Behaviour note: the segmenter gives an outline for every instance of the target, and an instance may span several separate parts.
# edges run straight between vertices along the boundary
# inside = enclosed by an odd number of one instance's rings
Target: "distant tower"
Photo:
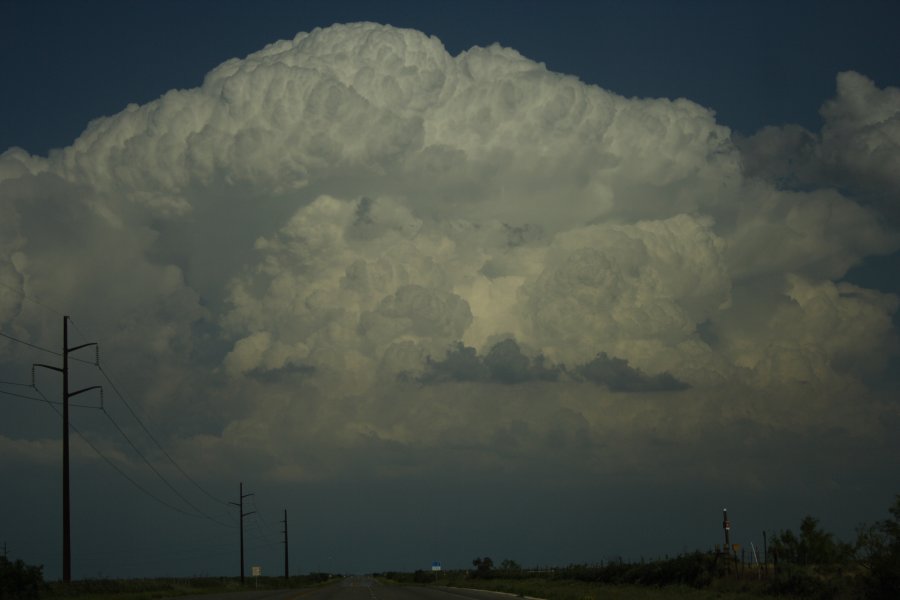
[[[727,516],[727,509],[723,509],[723,525],[725,540],[725,551],[726,553],[730,551],[730,523]]]

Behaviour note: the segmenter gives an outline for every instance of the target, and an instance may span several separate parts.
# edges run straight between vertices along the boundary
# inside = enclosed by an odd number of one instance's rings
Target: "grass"
[[[752,589],[740,589],[740,586],[714,586],[704,589],[680,585],[652,586],[621,584],[609,584],[568,580],[534,579],[515,580],[511,579],[476,579],[437,581],[439,585],[480,589],[503,592],[522,597],[540,598],[547,600],[721,600],[759,600],[764,594]],[[789,600],[795,596],[779,596],[779,600]]]
[[[241,588],[239,582],[233,582],[227,579],[177,579],[162,578],[158,579],[102,579],[80,580],[68,583],[56,582],[49,583],[47,589],[40,594],[41,598],[62,600],[72,598],[83,600],[98,600],[112,598],[119,600],[154,600],[177,596],[232,591],[237,591]]]
[[[245,591],[257,589],[275,589],[311,587],[329,582],[329,575],[313,575],[311,576],[293,577],[286,581],[282,578],[272,577],[246,578],[246,583],[242,586],[238,578],[180,578],[136,579],[95,579],[74,581],[66,584],[59,582],[51,582],[40,594],[40,599],[45,600],[154,600],[176,597]]]

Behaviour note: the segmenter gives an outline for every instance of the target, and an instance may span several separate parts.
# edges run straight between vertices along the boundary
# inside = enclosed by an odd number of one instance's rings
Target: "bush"
[[[781,532],[773,539],[771,551],[778,557],[779,561],[802,565],[823,565],[843,563],[850,559],[853,553],[851,545],[836,541],[831,533],[826,532],[819,528],[819,520],[807,515],[801,522],[799,538],[790,530]]]
[[[866,582],[867,597],[874,599],[897,598],[897,591],[900,587],[900,495],[898,495],[889,511],[892,517],[865,528],[861,531],[857,543],[857,552],[863,565],[868,569],[869,575]]]
[[[0,557],[0,600],[17,599],[37,599],[39,592],[45,587],[42,573],[42,566],[34,566],[26,565],[22,560],[10,561],[5,557]]]
[[[571,565],[564,569],[555,570],[552,577],[557,580],[568,580],[612,584],[627,584],[652,586],[679,585],[701,588],[709,587],[717,577],[725,574],[727,568],[725,564],[716,560],[716,556],[708,553],[694,552],[669,559],[636,563],[627,563],[620,561],[613,561],[603,566]]]

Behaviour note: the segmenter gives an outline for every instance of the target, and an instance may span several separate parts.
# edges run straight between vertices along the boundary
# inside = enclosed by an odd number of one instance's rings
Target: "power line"
[[[140,491],[157,502],[175,511],[185,515],[197,518],[197,515],[185,511],[163,500],[152,493],[132,478],[107,457],[89,440],[80,431],[70,420],[69,426],[92,450],[112,468],[130,483]],[[35,389],[49,406],[61,417],[61,415],[55,405],[35,386]]]
[[[100,372],[113,389],[116,394],[146,434],[169,461],[181,474],[184,477],[205,495],[211,499],[228,507],[229,503],[218,498],[209,492],[188,474],[174,459],[165,449],[133,409],[124,396],[101,365],[97,365]]]
[[[10,340],[53,355],[62,357],[62,353],[30,343],[0,331],[0,336]],[[82,363],[96,366],[99,359],[93,362],[80,359],[76,357],[70,357],[70,360]]]
[[[41,398],[37,398],[33,397],[6,391],[4,390],[0,390],[0,394],[2,394],[18,398],[40,402],[44,402]]]
[[[98,348],[95,354],[95,362],[90,362],[71,357],[70,360],[75,360],[97,367],[117,396],[122,402],[146,434],[167,459],[179,472],[186,479],[205,495],[214,501],[226,506],[230,506],[228,502],[220,499],[213,495],[202,486],[183,469],[165,449],[137,414],[128,402],[123,394],[100,364]],[[222,525],[223,523],[216,521],[197,508],[172,487],[167,480],[163,479],[167,486],[196,511]],[[119,427],[117,423],[113,422],[114,426],[121,432],[128,442],[161,479],[163,477],[158,473]],[[46,348],[42,348],[4,334],[2,334],[9,338],[59,356],[62,354]],[[82,336],[87,337],[83,330],[70,317],[69,321]],[[107,412],[107,417],[111,419]]]
[[[142,420],[127,401],[124,395],[112,380],[101,364],[98,357],[95,365],[118,397],[122,402],[146,434],[169,461],[179,472],[186,479],[205,495],[212,500],[228,507],[230,503],[219,498],[209,492],[185,471],[172,457],[152,433]],[[73,325],[84,337],[88,337],[78,326],[75,322],[70,319],[70,321]]]
[[[50,312],[60,317],[65,316],[63,312],[52,307],[19,289],[9,285],[0,281],[0,286],[7,288],[17,294]],[[73,322],[69,318],[69,321],[82,336],[87,337],[81,329]],[[46,351],[54,352],[46,349],[39,348]],[[82,363],[86,361],[78,361]]]
[[[274,545],[281,543],[271,539],[267,533],[260,527],[259,519],[254,519],[253,522],[256,530],[260,536],[255,539],[265,542],[266,545]]]
[[[227,525],[215,519],[207,514],[197,507],[174,487],[153,465],[137,447],[130,438],[106,410],[103,407],[101,410],[108,419],[131,447],[161,481],[186,504],[194,510],[197,514],[192,516],[200,516],[210,520],[220,525],[228,527]]]
[[[0,390],[0,394],[2,394],[23,399],[30,400],[42,403],[46,403],[57,406],[62,405],[62,402],[54,401],[44,398],[38,398],[15,393],[3,390]],[[98,410],[102,409],[102,407],[70,403],[71,407],[85,408]]]
[[[5,283],[0,282],[0,286],[4,287],[20,295],[24,298],[49,311],[52,312],[58,316],[63,316],[63,313],[45,304],[31,296],[27,294],[22,290],[13,287]]]
[[[0,331],[0,337],[3,337],[38,350],[58,356],[62,356],[63,355],[59,352],[30,343],[7,334]]]
[[[82,406],[101,410],[113,426],[138,455],[164,484],[189,507],[194,510],[196,514],[187,511],[159,497],[128,474],[106,455],[73,424],[66,418],[65,434],[71,428],[95,453],[115,471],[141,492],[165,507],[187,516],[204,518],[224,527],[230,527],[196,506],[186,497],[154,466],[103,405],[101,388],[101,404],[98,408],[68,403],[68,397],[101,386],[93,386],[72,394],[64,393],[65,402],[52,403],[34,383],[34,365],[32,371],[32,381],[30,385],[17,382],[0,382],[10,386],[31,387],[41,398],[5,390],[0,390],[0,394],[31,401],[44,402],[59,416],[65,417],[68,406]],[[98,344],[92,343],[69,348],[66,339],[65,323],[71,321],[64,315],[63,352],[58,352],[38,345],[0,331],[0,336],[15,343],[62,358],[64,363],[62,369],[48,365],[37,365],[62,372],[66,380],[66,363],[68,358],[97,367],[110,386],[147,435],[178,471],[195,486],[212,499],[223,504],[227,504],[206,491],[199,483],[189,476],[163,447],[127,401],[124,396],[105,370],[100,365]],[[68,356],[70,351],[85,347],[91,345],[95,345],[95,356],[92,362]],[[63,404],[64,414],[57,410],[55,404]],[[76,324],[72,323],[82,336],[84,332]],[[34,298],[28,299],[40,304]],[[64,390],[68,389],[64,380]]]
[[[130,405],[121,391],[101,365],[99,358],[99,347],[96,345],[95,360],[91,362],[71,357],[72,360],[95,366],[100,372],[141,428],[173,466],[191,483],[210,499],[228,507],[229,503],[218,498],[209,492],[184,470],[165,449]],[[102,399],[100,409],[125,440],[161,481],[187,505],[198,514],[190,516],[200,516],[223,526],[230,527],[202,510],[195,505],[174,487],[147,458],[102,405]],[[0,335],[10,340],[56,356],[63,356],[62,353],[30,343],[0,331]],[[55,405],[42,394],[40,399],[10,392],[2,392],[8,395],[35,401],[43,401],[51,406]],[[10,288],[32,301],[47,309],[53,311],[35,299],[29,297],[21,291]],[[81,335],[86,337],[84,332],[72,319],[67,319]],[[99,408],[79,405],[71,405],[89,408]],[[121,472],[116,466],[110,463],[116,470]],[[190,514],[185,511],[178,509],[181,513]],[[31,387],[37,389],[33,381]]]
[[[253,520],[255,527],[262,537],[267,543],[272,543],[268,533],[266,532],[270,527],[266,521],[258,507],[255,496],[253,496],[253,506],[255,517]]]
[[[98,361],[97,367],[110,386],[143,430],[156,446],[178,471],[190,482],[209,498],[221,504],[228,506],[229,502],[224,501],[214,496],[204,488],[187,473],[171,456],[163,447],[128,403],[124,396]]]
[[[70,322],[76,330],[83,338],[87,339],[92,336],[88,336],[74,321],[72,321],[70,317]]]

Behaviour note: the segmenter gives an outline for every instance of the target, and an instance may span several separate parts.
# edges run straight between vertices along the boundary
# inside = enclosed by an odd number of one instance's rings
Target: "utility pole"
[[[98,347],[98,344],[93,342],[69,348],[68,341],[67,324],[69,320],[69,316],[63,316],[63,335],[62,356],[63,364],[62,368],[34,362],[33,367],[44,367],[62,373],[63,379],[62,399],[63,403],[63,488],[62,492],[63,512],[63,582],[71,582],[71,540],[69,454],[69,399],[75,396],[93,389],[102,389],[100,385],[92,386],[73,392],[69,393],[69,370],[68,357],[69,353],[89,346]]]
[[[288,549],[288,531],[287,512],[284,508],[284,518],[282,522],[284,525],[283,536],[284,534],[284,576],[285,580],[289,580],[289,572]]]
[[[725,538],[725,550],[728,554],[731,550],[730,543],[730,523],[727,516],[727,509],[723,509],[723,527]]]
[[[243,524],[243,518],[257,511],[252,511],[245,513],[243,511],[243,498],[255,495],[251,493],[244,495],[242,489],[242,481],[239,485],[239,502],[235,503],[231,502],[230,504],[237,506],[239,509],[239,520],[240,542],[240,577],[241,585],[243,586],[245,582],[244,565],[244,547]]]

